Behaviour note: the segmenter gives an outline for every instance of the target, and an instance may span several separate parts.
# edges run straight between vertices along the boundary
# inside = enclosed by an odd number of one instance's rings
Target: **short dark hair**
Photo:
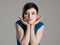
[[[33,8],[36,10],[36,11],[38,15],[38,8],[36,4],[32,2],[28,2],[30,3],[26,3],[23,8],[22,16],[24,19],[24,14],[28,9]]]

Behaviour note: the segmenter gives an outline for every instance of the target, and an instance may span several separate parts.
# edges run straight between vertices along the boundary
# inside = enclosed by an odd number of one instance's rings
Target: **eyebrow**
[[[28,12],[30,11],[25,11]],[[34,12],[36,11],[31,11]]]

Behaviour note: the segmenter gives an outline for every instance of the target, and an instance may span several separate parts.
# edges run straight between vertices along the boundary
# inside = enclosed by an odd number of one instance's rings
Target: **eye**
[[[24,13],[24,15],[28,15],[28,13]]]
[[[34,13],[33,11],[32,15],[36,14]]]

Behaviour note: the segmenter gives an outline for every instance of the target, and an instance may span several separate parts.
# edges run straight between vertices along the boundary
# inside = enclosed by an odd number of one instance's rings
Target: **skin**
[[[27,10],[24,15],[24,19],[23,19],[19,17],[19,18],[22,22],[24,24],[27,26],[26,34],[24,34],[24,32],[22,28],[17,24],[16,25],[17,32],[19,41],[20,41],[21,45],[28,45],[30,41],[30,45],[38,45],[39,41],[40,43],[43,35],[44,28],[44,24],[42,27],[41,25],[41,29],[40,27],[36,33],[35,35],[34,30],[34,25],[38,23],[42,18],[42,16],[38,18],[38,15],[35,9],[33,8],[31,8]]]

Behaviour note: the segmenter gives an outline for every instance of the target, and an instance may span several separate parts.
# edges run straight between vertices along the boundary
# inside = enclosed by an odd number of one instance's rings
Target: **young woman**
[[[44,29],[44,23],[40,21],[42,19],[42,15],[39,19],[38,16],[38,8],[36,4],[32,2],[30,2],[24,5],[26,6],[23,7],[22,18],[19,16],[19,20],[17,22],[16,20],[16,25],[17,39],[17,45],[40,45],[40,42],[42,38]]]

